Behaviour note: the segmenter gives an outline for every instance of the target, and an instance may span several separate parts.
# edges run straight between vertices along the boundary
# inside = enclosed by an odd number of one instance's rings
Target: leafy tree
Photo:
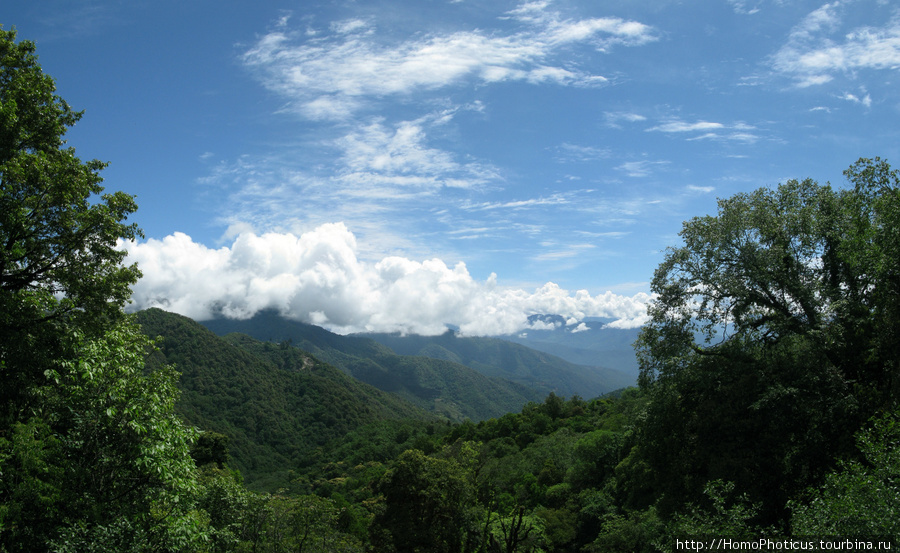
[[[99,172],[106,164],[97,161],[81,162],[62,137],[82,117],[56,94],[53,80],[42,72],[31,41],[16,42],[16,32],[0,30],[0,475],[0,551],[92,551],[197,550],[204,537],[202,514],[190,508],[196,487],[195,468],[188,451],[194,434],[174,415],[177,375],[170,366],[144,373],[144,358],[150,343],[123,310],[139,272],[135,266],[123,266],[124,254],[117,241],[135,239],[141,232],[125,220],[136,208],[133,198],[123,193],[103,194]]]
[[[739,493],[749,493],[751,503],[762,503],[758,522],[784,520],[786,499],[818,480],[832,467],[832,455],[852,455],[852,435],[871,414],[898,401],[897,341],[900,268],[896,237],[900,213],[900,177],[885,161],[862,159],[844,173],[854,187],[838,191],[807,179],[720,200],[718,213],[685,222],[681,235],[685,245],[669,249],[651,284],[656,297],[650,308],[651,322],[642,330],[637,346],[641,369],[640,383],[651,399],[646,420],[636,432],[636,448],[627,463],[631,468],[650,467],[652,488],[662,492],[661,513],[665,516],[685,502],[700,502],[706,482],[718,479],[734,482]]]
[[[471,477],[467,470],[455,460],[430,457],[417,450],[408,450],[400,455],[393,467],[377,484],[377,491],[384,496],[383,510],[375,515],[373,543],[383,551],[394,550],[400,553],[429,552],[458,552],[469,539],[472,528],[470,507],[474,502],[474,492]]]
[[[0,481],[0,495],[5,507],[0,512],[0,543],[11,550],[40,550],[50,542],[63,551],[95,550],[141,550],[146,546],[178,551],[200,539],[202,522],[190,507],[196,489],[195,466],[188,453],[194,432],[185,427],[174,411],[177,375],[171,367],[145,375],[143,361],[149,342],[127,318],[101,338],[90,340],[76,337],[78,358],[46,370],[48,382],[36,391],[42,399],[39,414],[13,426],[13,440],[0,439],[0,472],[11,477]]]
[[[7,426],[33,404],[32,386],[42,378],[47,361],[65,355],[67,329],[77,328],[94,338],[119,317],[139,272],[135,266],[122,266],[125,252],[116,248],[118,240],[139,237],[140,229],[124,220],[137,208],[132,197],[120,192],[104,195],[99,172],[106,165],[96,160],[82,163],[72,148],[65,147],[64,133],[82,117],[55,93],[54,79],[43,73],[35,55],[35,45],[28,41],[15,42],[16,32],[0,30],[0,382],[0,425]]]
[[[228,449],[229,440],[228,436],[215,432],[208,431],[200,434],[192,446],[191,451],[191,456],[199,467],[213,462],[221,470],[228,461],[229,456]]]
[[[492,537],[490,544],[490,550],[499,553],[515,553],[519,552],[538,553],[543,552],[543,528],[540,520],[532,516],[526,515],[525,508],[517,505],[508,516],[499,516],[495,519],[491,529]]]

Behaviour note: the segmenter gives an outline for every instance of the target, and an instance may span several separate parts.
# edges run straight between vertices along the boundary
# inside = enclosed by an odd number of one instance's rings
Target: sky
[[[221,316],[246,318],[265,308],[340,332],[379,331],[436,334],[451,326],[471,335],[498,335],[528,330],[530,314],[562,314],[570,331],[582,330],[585,317],[608,317],[616,327],[636,327],[645,321],[652,275],[687,219],[715,213],[717,199],[805,177],[845,187],[842,171],[861,157],[881,157],[900,166],[900,5],[887,1],[705,0],[701,1],[449,0],[322,1],[92,0],[4,0],[1,25],[36,43],[40,64],[56,81],[58,94],[85,115],[66,137],[81,158],[108,161],[104,186],[136,195],[144,240],[121,244],[145,274],[134,287],[131,310],[157,306],[200,320]]]

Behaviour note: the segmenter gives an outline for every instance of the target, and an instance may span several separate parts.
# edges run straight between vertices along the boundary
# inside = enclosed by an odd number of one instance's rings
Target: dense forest
[[[416,552],[527,552],[676,551],[688,540],[709,536],[753,540],[757,550],[812,549],[821,538],[900,541],[900,173],[879,158],[858,160],[846,170],[847,186],[836,188],[806,179],[721,199],[716,214],[685,221],[680,244],[668,250],[652,281],[651,317],[635,345],[640,365],[639,386],[588,399],[550,393],[504,414],[466,415],[465,396],[443,411],[418,401],[412,390],[390,394],[288,341],[266,342],[238,333],[219,338],[194,321],[153,309],[133,316],[124,312],[140,267],[126,265],[117,241],[140,238],[134,197],[102,188],[102,161],[80,161],[63,136],[82,116],[56,94],[53,79],[42,72],[32,43],[0,29],[0,551],[119,552],[331,551]]]

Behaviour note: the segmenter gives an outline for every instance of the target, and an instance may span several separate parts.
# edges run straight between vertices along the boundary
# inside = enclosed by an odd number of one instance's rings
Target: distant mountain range
[[[586,398],[592,398],[623,387],[634,385],[636,379],[627,373],[605,367],[576,364],[555,355],[543,352],[506,339],[479,337],[461,337],[455,332],[449,331],[439,336],[429,336],[386,334],[364,334],[359,336],[370,338],[402,355],[422,356],[454,362],[471,368],[487,376],[501,378],[524,385],[541,392],[544,397],[551,392],[568,397],[576,395]]]
[[[550,392],[565,396],[594,397],[635,383],[633,377],[615,370],[581,366],[506,340],[491,338],[462,338],[452,332],[436,337],[386,335],[342,336],[312,325],[291,321],[270,312],[243,321],[222,319],[200,323],[154,308],[136,314],[145,334],[162,338],[158,350],[147,359],[148,368],[172,362],[181,373],[180,387],[182,392],[177,408],[188,423],[202,429],[222,433],[230,438],[233,463],[256,489],[266,489],[290,480],[289,471],[317,461],[317,453],[378,422],[418,421],[418,425],[470,419],[478,421],[520,411],[527,402],[542,402]]]
[[[591,366],[598,365],[615,369],[630,375],[636,380],[638,369],[638,364],[633,347],[640,329],[618,329],[607,326],[613,319],[587,318],[575,329],[565,324],[565,320],[557,315],[534,315],[529,318],[531,324],[538,321],[554,328],[545,330],[529,330],[501,337],[502,339],[521,344],[533,349],[554,355],[576,364]]]
[[[411,373],[409,367],[413,365],[424,371],[437,370],[440,375],[429,375],[427,379],[445,381],[443,388],[449,390],[457,386],[446,386],[450,381],[459,384],[461,379],[469,385],[487,386],[489,402],[505,410],[500,414],[519,409],[521,404],[508,410],[503,399],[512,392],[514,401],[520,401],[516,394],[528,400],[542,401],[550,392],[567,397],[576,395],[589,399],[635,383],[635,377],[622,371],[596,366],[584,366],[504,339],[492,338],[460,337],[452,330],[440,336],[426,337],[416,335],[380,334],[338,335],[319,327],[287,319],[269,310],[246,320],[220,319],[200,322],[219,336],[238,331],[260,340],[281,342],[285,340],[356,377],[383,390],[395,392],[426,408],[435,409],[419,401],[429,397],[408,380],[426,377]],[[474,412],[462,413],[466,417],[478,420],[492,409],[480,408]],[[472,370],[491,381],[487,384],[470,374]],[[444,400],[456,401],[455,397]]]
[[[259,340],[293,346],[311,354],[316,358],[337,368],[353,378],[399,397],[421,408],[454,421],[469,419],[477,421],[517,411],[529,401],[542,401],[549,392],[545,389],[532,387],[500,378],[485,375],[470,367],[452,361],[421,356],[399,355],[387,347],[369,338],[339,335],[316,326],[285,319],[272,312],[263,312],[248,320],[219,319],[201,322],[208,329],[221,336],[239,333]]]

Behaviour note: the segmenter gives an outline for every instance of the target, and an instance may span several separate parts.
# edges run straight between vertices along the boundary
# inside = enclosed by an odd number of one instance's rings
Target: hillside
[[[156,309],[139,312],[137,318],[146,336],[161,337],[158,350],[147,359],[148,368],[172,362],[181,373],[180,385],[181,393],[176,408],[187,422],[203,430],[219,432],[230,438],[231,465],[240,470],[251,487],[266,488],[266,480],[283,481],[286,471],[313,462],[316,448],[364,426],[378,421],[411,419],[434,420],[433,416],[403,400],[349,377],[340,371],[295,348],[259,342],[248,337],[234,336],[227,340],[217,336],[191,319]]]
[[[603,367],[579,365],[549,354],[504,339],[480,337],[461,337],[451,331],[439,336],[428,336],[389,334],[369,334],[361,335],[372,339],[400,354],[422,356],[450,361],[468,366],[487,376],[502,378],[542,391],[545,395],[551,392],[568,397],[576,395],[587,398],[596,397],[613,390],[633,385],[635,381],[633,376],[620,371]]]
[[[319,327],[285,319],[271,312],[263,312],[248,320],[216,319],[200,323],[221,337],[233,333],[241,333],[263,341],[290,344],[343,371],[354,378],[402,398],[422,408],[455,421],[467,419],[478,421],[520,410],[527,402],[544,400],[546,390],[485,375],[472,368],[450,360],[418,356],[401,355],[369,338],[337,335]]]

